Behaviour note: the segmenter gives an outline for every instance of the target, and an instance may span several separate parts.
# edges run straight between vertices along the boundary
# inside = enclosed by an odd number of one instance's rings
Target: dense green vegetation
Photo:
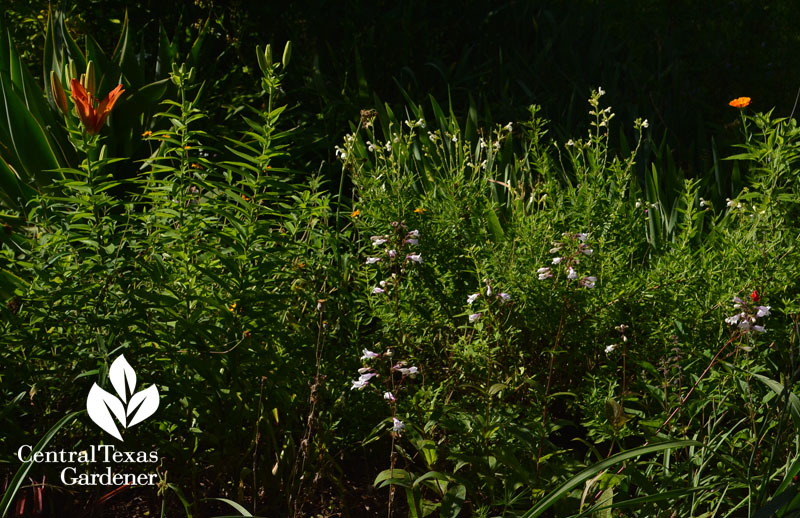
[[[800,402],[798,398],[800,131],[790,114],[796,93],[786,86],[796,38],[786,28],[796,6],[747,2],[686,4],[682,18],[652,2],[505,3],[490,12],[476,5],[368,4],[297,6],[136,3],[128,8],[106,1],[50,11],[35,1],[17,3],[7,14],[0,49],[0,389],[2,516],[57,515],[265,516],[790,517],[800,513]],[[60,478],[61,464],[20,463],[19,447],[38,444],[33,451],[90,451],[102,443],[130,452],[157,452],[158,461],[114,471],[157,473],[158,486],[69,486]],[[121,402],[151,384],[158,388],[158,409],[130,428],[106,398],[108,420],[122,425],[122,443],[86,407],[93,384]],[[136,390],[119,377],[122,354],[136,373]],[[98,466],[80,462],[74,474],[98,473]]]

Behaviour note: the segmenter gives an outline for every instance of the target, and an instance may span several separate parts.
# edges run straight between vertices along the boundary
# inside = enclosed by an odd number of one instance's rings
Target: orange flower
[[[144,131],[141,136],[146,138],[152,136],[152,131],[148,130],[146,131]]]
[[[748,97],[739,97],[729,102],[730,106],[735,108],[742,109],[750,105],[752,99]]]
[[[91,134],[99,133],[114,105],[124,91],[121,84],[109,93],[103,100],[98,103],[92,94],[87,92],[81,83],[77,79],[72,79],[70,83],[73,101],[75,103],[79,117],[87,132]]]
[[[414,211],[414,213],[418,214],[422,214],[428,209],[423,208],[416,208]]]
[[[360,214],[360,209],[357,209],[351,213],[351,217],[354,218],[358,217]]]

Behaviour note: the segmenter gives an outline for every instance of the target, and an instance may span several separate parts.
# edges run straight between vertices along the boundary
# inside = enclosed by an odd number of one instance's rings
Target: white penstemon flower
[[[362,352],[362,355],[361,360],[376,358],[380,356],[380,355],[376,353],[365,348],[364,348]]]
[[[580,276],[574,267],[580,263],[579,255],[592,256],[594,250],[586,242],[589,236],[588,233],[564,233],[565,243],[553,242],[554,247],[549,250],[550,254],[559,254],[550,261],[553,266],[561,265],[565,269],[567,280],[578,280],[578,286],[584,288],[593,289],[596,284],[597,278],[593,276]],[[553,267],[542,267],[537,270],[539,280],[545,280],[554,276]],[[565,250],[568,254],[564,255]]]
[[[759,319],[769,316],[771,308],[770,306],[756,305],[752,305],[747,301],[735,295],[733,299],[735,309],[737,313],[724,319],[727,325],[735,326],[745,332],[749,332],[754,331],[758,333],[762,333],[766,332],[766,328],[759,323]],[[750,297],[753,304],[760,298],[757,292],[754,290]]]
[[[395,433],[399,433],[405,430],[405,426],[403,422],[398,419],[394,417],[393,418],[393,426],[392,431]]]

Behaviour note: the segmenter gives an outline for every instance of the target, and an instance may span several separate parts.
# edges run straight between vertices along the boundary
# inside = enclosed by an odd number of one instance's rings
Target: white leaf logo
[[[121,424],[123,428],[128,428],[150,417],[157,409],[159,405],[159,394],[155,385],[134,394],[136,383],[136,372],[121,354],[112,364],[109,370],[109,379],[117,394],[117,397],[106,391],[94,383],[87,398],[87,411],[89,416],[99,427],[119,440],[123,440],[114,418]]]

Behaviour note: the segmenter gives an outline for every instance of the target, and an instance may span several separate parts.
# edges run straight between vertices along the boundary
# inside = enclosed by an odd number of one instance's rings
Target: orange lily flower
[[[105,121],[117,100],[124,91],[121,84],[119,85],[107,95],[105,99],[97,103],[93,95],[85,89],[83,85],[77,79],[72,79],[70,84],[71,88],[72,97],[77,109],[78,114],[81,121],[88,133],[95,134],[99,132],[104,125]]]

